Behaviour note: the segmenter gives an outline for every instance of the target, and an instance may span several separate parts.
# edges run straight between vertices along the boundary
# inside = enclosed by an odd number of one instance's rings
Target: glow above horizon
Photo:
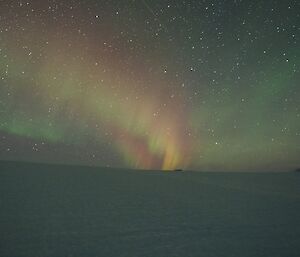
[[[299,59],[294,30],[295,21],[284,21],[293,40],[274,43],[274,38],[278,37],[272,26],[259,29],[257,42],[251,42],[251,29],[242,41],[230,33],[233,28],[238,31],[236,35],[244,33],[243,23],[236,24],[231,28],[217,28],[223,32],[216,35],[209,32],[211,27],[217,27],[218,22],[213,19],[212,13],[204,20],[198,20],[197,12],[203,13],[206,9],[194,10],[189,19],[191,24],[184,23],[183,17],[188,16],[188,9],[179,1],[170,6],[157,2],[153,3],[153,8],[136,2],[128,4],[116,1],[115,5],[108,3],[89,3],[80,5],[80,1],[55,3],[51,0],[49,5],[33,1],[29,4],[7,3],[0,8],[2,18],[0,48],[1,92],[0,132],[2,136],[3,159],[18,159],[27,158],[31,160],[63,160],[64,154],[73,156],[70,161],[80,163],[151,169],[173,170],[177,168],[198,169],[244,170],[266,168],[290,168],[298,165],[299,148],[296,142],[299,138],[299,106],[296,99],[300,97],[297,82]],[[54,150],[58,145],[66,148],[64,153],[56,154]],[[224,8],[229,14],[230,4],[213,8]],[[253,18],[247,17],[248,23],[254,23]],[[281,14],[275,19],[284,19]],[[75,155],[72,149],[78,149]],[[278,53],[278,49],[285,49]]]

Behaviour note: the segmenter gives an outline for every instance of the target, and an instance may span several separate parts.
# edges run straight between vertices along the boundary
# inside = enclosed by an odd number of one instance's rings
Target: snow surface
[[[163,257],[173,256],[186,257],[192,256],[217,257],[275,257],[280,256],[293,257],[300,256],[300,173],[254,173],[156,172],[137,171],[69,166],[49,165],[2,162],[0,166],[0,257],[100,257],[136,256]]]

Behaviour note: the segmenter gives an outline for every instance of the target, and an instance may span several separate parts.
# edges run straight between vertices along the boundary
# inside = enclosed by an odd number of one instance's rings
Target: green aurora
[[[0,29],[0,158],[4,159],[74,163],[146,169],[172,170],[178,168],[201,170],[290,170],[300,166],[300,138],[299,15],[297,11],[298,1],[272,2],[257,1],[246,3],[213,3],[207,11],[203,3],[192,3],[192,8],[178,0],[169,6],[161,1],[153,1],[149,7],[135,1],[126,4],[121,1],[89,1],[83,8],[81,1],[68,1],[41,3],[37,1],[21,4],[2,1],[0,5],[1,24]],[[236,15],[230,16],[231,10],[236,10]],[[249,10],[246,14],[237,10]],[[55,151],[58,147],[64,151]],[[269,11],[273,8],[276,14]]]

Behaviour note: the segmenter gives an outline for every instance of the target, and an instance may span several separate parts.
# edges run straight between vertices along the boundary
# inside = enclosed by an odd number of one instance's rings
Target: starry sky
[[[9,160],[80,164],[127,168],[172,170],[178,168],[210,171],[291,170],[300,166],[300,3],[296,0],[234,0],[210,1],[106,0],[78,0],[60,1],[50,0],[12,1],[2,0],[0,4],[0,160]]]

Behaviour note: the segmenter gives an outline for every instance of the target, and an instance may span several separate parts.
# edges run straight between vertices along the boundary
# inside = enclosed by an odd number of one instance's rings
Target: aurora
[[[221,2],[208,8],[189,8],[180,2],[169,4],[155,1],[150,6],[146,1],[125,3],[117,0],[115,4],[91,2],[83,6],[66,1],[43,3],[34,1],[26,3],[1,3],[0,54],[0,117],[1,159],[63,162],[144,169],[172,170],[176,169],[209,170],[263,170],[293,169],[299,165],[300,110],[299,105],[299,53],[295,1],[288,1],[284,4],[274,0],[274,9],[280,4],[283,14],[267,24],[268,10],[260,3],[262,12],[259,17],[236,15],[230,24],[220,23],[237,3],[224,6]],[[251,3],[239,3],[241,9],[250,7]],[[218,15],[216,19],[211,18],[217,11]],[[260,22],[267,26],[261,27]]]

